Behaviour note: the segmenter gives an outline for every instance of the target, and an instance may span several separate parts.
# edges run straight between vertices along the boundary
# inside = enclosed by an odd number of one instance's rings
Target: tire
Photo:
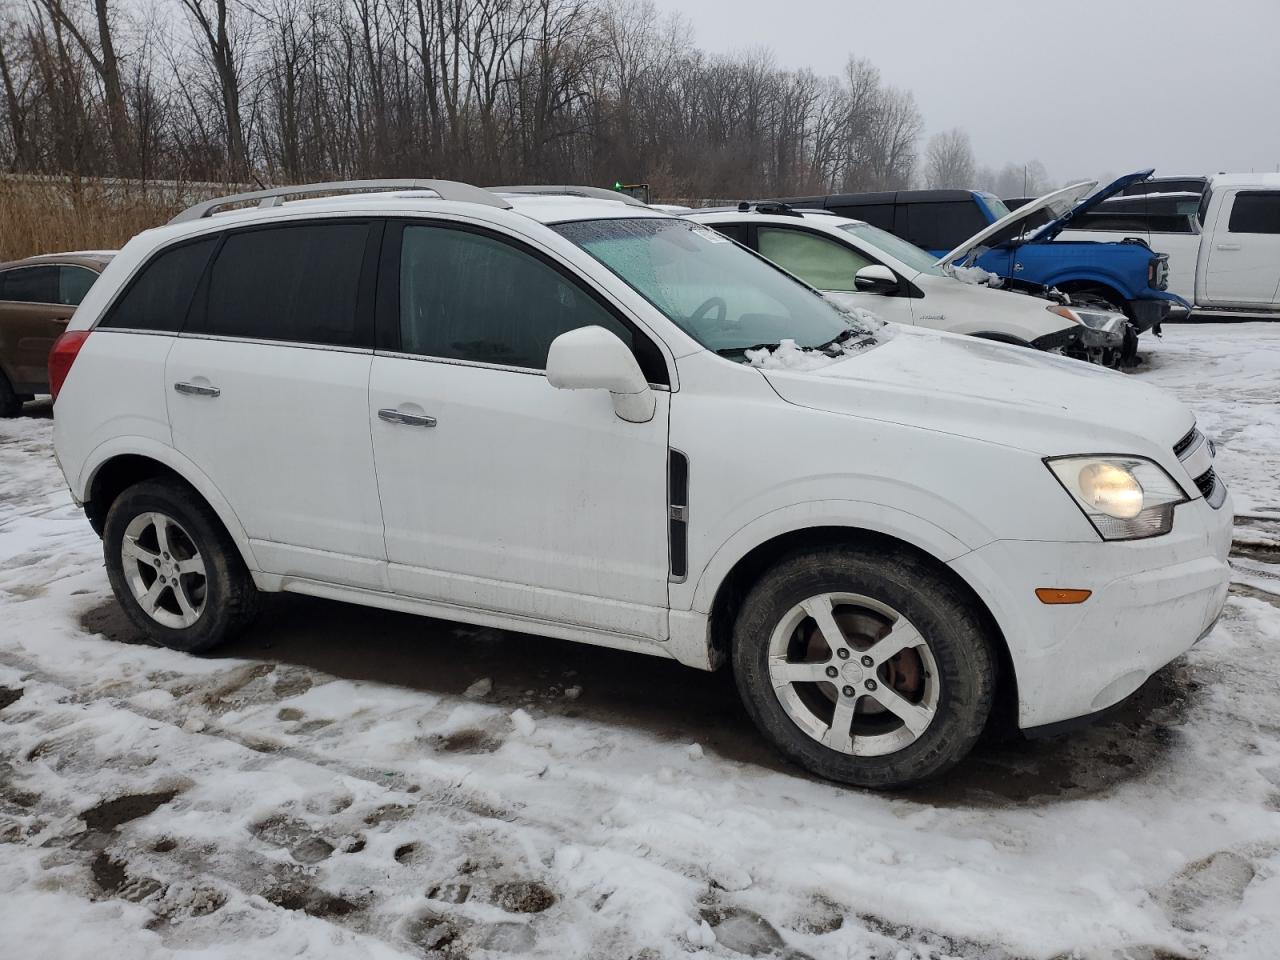
[[[741,699],[758,728],[786,758],[821,777],[861,787],[886,789],[910,786],[941,775],[968,754],[981,735],[991,713],[996,691],[997,662],[991,633],[971,601],[928,559],[890,548],[829,547],[792,555],[769,569],[751,589],[738,615],[733,641],[733,667]],[[827,627],[837,629],[850,657],[842,658],[804,606],[832,611]],[[900,636],[908,645],[896,657],[887,656]],[[837,715],[845,719],[848,743],[842,743]],[[781,672],[805,678],[782,683],[775,691]],[[920,729],[909,729],[904,714]]]
[[[184,652],[203,652],[235,638],[252,620],[258,608],[258,592],[237,548],[215,514],[194,489],[178,480],[147,480],[125,490],[111,505],[103,531],[104,557],[113,592],[133,623],[156,644]]]
[[[14,391],[6,376],[0,372],[0,418],[14,418],[21,414],[23,406],[23,400]]]

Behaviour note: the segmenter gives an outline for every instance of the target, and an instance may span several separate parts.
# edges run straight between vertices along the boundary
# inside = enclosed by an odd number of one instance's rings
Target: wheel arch
[[[737,612],[751,587],[769,568],[788,555],[802,550],[832,546],[852,546],[863,549],[889,550],[911,555],[925,562],[970,601],[977,614],[991,633],[998,665],[996,702],[991,724],[1010,730],[1016,728],[1018,697],[1016,669],[1005,633],[983,595],[946,562],[957,555],[936,542],[926,546],[893,533],[867,526],[824,524],[796,528],[775,534],[757,543],[737,558],[716,583],[709,603],[706,624],[706,642],[709,648],[708,659],[713,668],[729,661]]]
[[[112,442],[96,449],[82,473],[83,506],[93,529],[101,536],[110,506],[121,493],[129,487],[144,480],[167,477],[180,481],[193,489],[211,509],[235,544],[250,572],[259,569],[246,533],[235,512],[206,475],[173,448],[139,438],[143,442],[138,446]]]
[[[1131,298],[1114,282],[1104,277],[1095,278],[1087,276],[1063,281],[1048,285],[1055,287],[1062,292],[1067,294],[1096,291],[1114,299],[1127,315],[1130,313],[1129,302]]]

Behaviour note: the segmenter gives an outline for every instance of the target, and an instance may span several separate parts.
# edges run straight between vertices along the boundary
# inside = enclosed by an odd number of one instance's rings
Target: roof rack
[[[784,202],[772,200],[764,200],[762,201],[741,201],[737,208],[739,212],[748,212],[754,209],[756,213],[776,215],[794,216],[801,219],[803,215]]]
[[[634,206],[647,206],[642,201],[628,194],[605,188],[575,185],[509,185],[507,186],[493,186],[484,188],[495,193],[559,196],[571,196],[615,201]]]
[[[461,182],[433,179],[370,179],[319,183],[280,187],[218,197],[191,206],[174,217],[169,223],[177,223],[209,217],[222,208],[237,204],[246,204],[256,201],[259,208],[277,207],[286,200],[312,195],[330,193],[357,193],[396,190],[430,190],[445,200],[468,202],[509,209],[511,204],[489,191]]]

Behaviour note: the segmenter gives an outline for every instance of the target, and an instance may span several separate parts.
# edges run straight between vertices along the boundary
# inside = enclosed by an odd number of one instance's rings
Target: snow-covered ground
[[[252,634],[218,657],[190,657],[142,645],[111,599],[96,537],[70,501],[51,455],[48,405],[0,426],[0,955],[19,957],[462,957],[629,958],[766,956],[828,958],[1273,958],[1280,939],[1280,567],[1280,325],[1171,326],[1135,376],[1170,387],[1198,410],[1238,504],[1238,581],[1219,628],[1157,677],[1116,721],[1061,740],[985,746],[947,782],[907,795],[874,795],[817,782],[779,764],[750,729],[725,675],[708,676],[660,660],[292,597],[273,598]]]

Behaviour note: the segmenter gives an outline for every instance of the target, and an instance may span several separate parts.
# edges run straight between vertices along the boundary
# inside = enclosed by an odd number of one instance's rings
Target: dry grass
[[[138,232],[164,223],[191,201],[176,188],[105,181],[0,177],[0,263],[42,253],[89,249],[117,249]],[[205,195],[214,195],[218,191],[205,191]]]

